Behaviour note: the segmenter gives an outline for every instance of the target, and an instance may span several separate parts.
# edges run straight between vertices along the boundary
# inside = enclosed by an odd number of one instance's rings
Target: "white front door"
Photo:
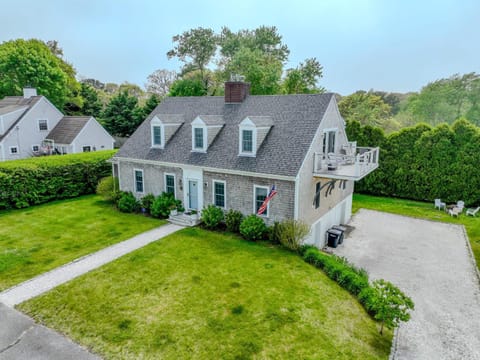
[[[198,210],[198,181],[196,180],[189,180],[188,183],[188,208],[191,209]]]

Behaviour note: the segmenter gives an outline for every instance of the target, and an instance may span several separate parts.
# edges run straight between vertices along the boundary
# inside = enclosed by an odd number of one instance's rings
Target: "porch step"
[[[195,219],[188,215],[183,214],[180,214],[176,215],[170,215],[168,219],[167,220],[171,223],[177,225],[190,227],[198,225],[200,222],[200,220],[196,218]]]

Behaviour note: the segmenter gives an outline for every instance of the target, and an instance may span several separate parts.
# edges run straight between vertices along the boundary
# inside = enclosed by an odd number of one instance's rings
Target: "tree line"
[[[345,119],[358,121],[364,125],[378,126],[388,133],[420,123],[425,123],[434,126],[444,123],[451,124],[458,118],[464,117],[474,124],[480,125],[480,75],[473,72],[466,74],[455,74],[449,77],[430,82],[417,93],[400,94],[377,91],[358,91],[339,100],[340,112]]]

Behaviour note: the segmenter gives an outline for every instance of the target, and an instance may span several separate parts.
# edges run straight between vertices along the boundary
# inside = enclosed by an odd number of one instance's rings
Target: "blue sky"
[[[320,83],[329,90],[346,95],[360,89],[371,89],[402,92],[417,91],[428,82],[457,73],[480,72],[480,28],[479,23],[480,1],[476,0],[382,0],[278,0],[202,1],[108,0],[15,0],[2,3],[0,15],[0,42],[18,38],[37,38],[43,40],[58,40],[66,59],[74,65],[80,76],[98,79],[103,82],[130,82],[143,85],[148,75],[158,68],[178,70],[179,63],[167,59],[166,52],[172,48],[172,36],[195,27],[209,27],[218,32],[224,25],[233,30],[252,29],[262,25],[276,26],[291,51],[288,67],[293,67],[306,58],[316,57],[324,67],[324,77]]]

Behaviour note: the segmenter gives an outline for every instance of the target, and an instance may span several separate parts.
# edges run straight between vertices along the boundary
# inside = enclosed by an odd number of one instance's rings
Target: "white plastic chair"
[[[441,199],[435,199],[435,208],[438,208],[440,211],[443,207],[445,210],[446,206],[446,203],[441,201]]]
[[[464,201],[457,201],[457,203],[456,207],[460,209],[461,213],[463,211],[464,207]]]
[[[467,217],[469,215],[475,217],[478,211],[480,211],[480,207],[478,207],[475,209],[471,208],[467,209],[466,213]]]

